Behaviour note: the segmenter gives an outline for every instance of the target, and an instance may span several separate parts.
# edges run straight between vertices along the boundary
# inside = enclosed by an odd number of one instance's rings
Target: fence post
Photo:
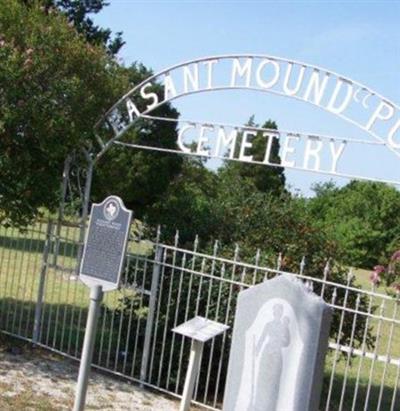
[[[39,283],[37,298],[35,309],[34,324],[32,338],[32,343],[38,343],[39,339],[41,323],[42,307],[43,307],[44,291],[47,271],[49,252],[50,254],[51,237],[53,233],[53,223],[50,219],[47,226],[46,234],[46,238],[43,252],[41,269]]]
[[[81,262],[83,255],[84,242],[86,230],[86,226],[89,209],[89,204],[93,173],[94,162],[89,153],[85,152],[86,158],[88,162],[84,192],[82,207],[81,217],[80,221],[79,240],[79,244],[77,256],[76,273],[78,276]]]
[[[58,210],[57,225],[55,242],[53,258],[53,265],[56,266],[59,252],[61,230],[62,222],[64,218],[65,205],[68,186],[68,182],[71,164],[71,156],[68,156],[64,163],[63,178],[61,186],[61,197],[59,206]]]
[[[140,375],[140,379],[141,383],[146,381],[147,377],[147,373],[150,350],[152,332],[153,328],[154,318],[156,308],[157,296],[158,289],[159,283],[160,272],[163,250],[158,244],[156,247],[156,249],[154,262],[152,275],[151,290],[149,302],[149,309],[147,317],[145,333],[144,345],[141,366]]]

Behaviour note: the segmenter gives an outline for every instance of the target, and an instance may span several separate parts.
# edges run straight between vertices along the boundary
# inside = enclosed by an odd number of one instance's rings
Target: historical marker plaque
[[[93,204],[91,212],[80,271],[80,279],[88,286],[99,284],[103,286],[103,290],[107,291],[118,288],[120,280],[121,272],[128,238],[132,212],[126,209],[121,199],[116,196],[109,196],[101,204]]]

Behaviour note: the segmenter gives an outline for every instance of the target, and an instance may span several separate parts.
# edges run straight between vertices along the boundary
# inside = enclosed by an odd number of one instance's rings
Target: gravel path
[[[37,411],[52,411],[71,410],[73,405],[74,393],[78,370],[78,364],[59,356],[51,354],[41,349],[19,348],[14,349],[4,348],[0,353],[0,410]],[[86,410],[123,411],[176,411],[179,407],[179,402],[152,391],[141,389],[138,385],[120,381],[108,376],[92,371],[86,404]]]

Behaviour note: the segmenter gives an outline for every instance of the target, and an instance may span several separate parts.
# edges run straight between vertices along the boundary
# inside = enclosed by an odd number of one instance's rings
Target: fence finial
[[[179,230],[176,230],[174,241],[174,246],[177,247],[179,242]]]
[[[260,259],[261,254],[261,250],[258,248],[256,252],[255,259],[255,264],[258,268]]]
[[[237,261],[239,254],[240,248],[238,243],[235,243],[234,256],[234,261]]]
[[[218,240],[215,240],[213,250],[213,256],[215,257],[217,255],[218,247],[219,245]]]
[[[330,271],[330,259],[329,257],[325,265],[323,272],[323,280],[326,281]]]
[[[353,278],[354,278],[353,269],[351,266],[350,268],[347,275],[347,284],[348,286]]]
[[[157,226],[156,237],[156,243],[158,244],[160,242],[161,234],[161,225],[159,225]]]
[[[303,275],[306,262],[305,256],[303,256],[300,263],[300,273],[298,274]]]
[[[276,269],[279,270],[281,269],[282,261],[282,254],[281,252],[278,254],[277,263]]]

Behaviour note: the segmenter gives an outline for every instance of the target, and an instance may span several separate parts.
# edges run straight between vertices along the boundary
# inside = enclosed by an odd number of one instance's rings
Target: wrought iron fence
[[[195,315],[200,315],[233,326],[237,295],[241,290],[285,272],[279,255],[274,267],[262,265],[259,251],[252,261],[242,261],[238,246],[230,257],[220,250],[217,241],[210,252],[201,251],[197,240],[190,246],[180,247],[178,234],[172,243],[130,241],[121,290],[106,293],[99,322],[94,357],[94,366],[140,383],[177,396],[182,392],[190,345],[188,340],[170,332],[173,327]],[[21,231],[4,227],[0,229],[0,328],[3,332],[32,342],[72,358],[79,358],[85,330],[89,290],[77,280],[77,269],[82,237],[80,227],[74,224],[55,225],[42,222]],[[395,410],[400,408],[400,322],[397,299],[364,284],[364,288],[355,286],[351,269],[343,281],[332,275],[328,262],[318,278],[308,275],[306,262],[301,260],[297,272],[288,273],[301,279],[334,308],[334,318],[326,363],[321,410]],[[208,343],[204,348],[200,373],[195,390],[195,402],[209,409],[221,409],[231,338],[231,331]]]

